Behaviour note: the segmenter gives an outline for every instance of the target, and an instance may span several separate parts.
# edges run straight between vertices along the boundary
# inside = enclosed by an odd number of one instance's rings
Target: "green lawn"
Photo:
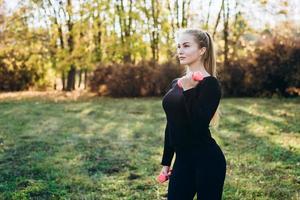
[[[95,97],[77,101],[67,100],[54,101],[50,99],[32,98],[18,100],[8,99],[1,99],[0,105],[0,199],[90,199],[113,200],[121,199],[152,200],[164,199],[167,192],[167,183],[158,185],[155,179],[161,169],[160,161],[162,156],[164,131],[166,121],[164,112],[161,105],[161,98],[128,98],[116,99]],[[227,160],[227,172],[224,188],[223,199],[227,200],[234,199],[238,200],[271,199],[277,200],[300,199],[300,99],[224,98],[221,102],[222,114],[219,129],[211,129],[213,136],[223,150]]]

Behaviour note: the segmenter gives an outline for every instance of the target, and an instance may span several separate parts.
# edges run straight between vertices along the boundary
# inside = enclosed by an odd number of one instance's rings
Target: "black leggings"
[[[224,155],[217,142],[210,147],[203,149],[179,151],[176,151],[176,158],[173,167],[172,175],[170,176],[168,188],[168,200],[192,200],[197,192],[197,200],[221,200],[226,173],[226,160]]]

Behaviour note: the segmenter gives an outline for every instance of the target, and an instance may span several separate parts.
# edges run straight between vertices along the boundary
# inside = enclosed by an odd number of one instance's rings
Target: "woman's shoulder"
[[[204,79],[202,81],[207,84],[212,85],[217,85],[215,84],[220,85],[220,82],[218,78],[214,76],[206,76],[208,77],[204,77]]]
[[[222,93],[222,88],[220,82],[218,78],[214,76],[210,76],[210,77],[205,78],[207,79],[202,80],[203,82],[202,84],[198,84],[203,86],[198,87],[198,91],[204,91],[208,92],[212,94],[218,94],[221,98],[223,91]]]
[[[197,86],[199,88],[205,88],[209,90],[215,90],[213,89],[221,90],[221,86],[220,82],[217,77],[213,76],[206,76],[208,77],[203,77],[205,78],[201,81],[200,82]]]

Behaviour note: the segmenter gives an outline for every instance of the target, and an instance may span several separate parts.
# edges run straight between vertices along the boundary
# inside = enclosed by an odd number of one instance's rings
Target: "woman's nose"
[[[177,50],[178,54],[182,54],[182,48],[178,48]]]

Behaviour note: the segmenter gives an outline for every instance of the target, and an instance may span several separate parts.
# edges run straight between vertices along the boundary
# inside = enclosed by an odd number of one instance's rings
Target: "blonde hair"
[[[216,77],[217,79],[216,66],[216,56],[215,52],[214,43],[210,34],[207,32],[200,29],[194,28],[185,28],[177,31],[176,36],[177,34],[177,38],[180,34],[189,34],[193,36],[199,48],[206,47],[206,51],[202,57],[202,61],[206,71],[212,76]],[[211,120],[211,124],[215,127],[217,128],[219,124],[220,114],[221,116],[220,103],[219,105]],[[186,70],[185,73],[189,72],[187,67],[186,66]]]

